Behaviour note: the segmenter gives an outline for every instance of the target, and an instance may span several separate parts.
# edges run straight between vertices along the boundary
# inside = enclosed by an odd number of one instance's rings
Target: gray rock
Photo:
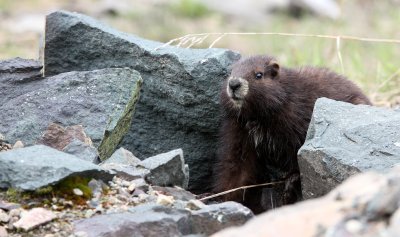
[[[231,202],[208,206],[198,211],[191,212],[187,210],[174,208],[155,204],[146,204],[137,206],[129,209],[127,213],[102,215],[74,222],[74,233],[86,233],[88,237],[97,236],[114,236],[118,237],[139,236],[169,236],[198,235],[209,235],[226,227],[244,224],[247,220],[253,216],[250,210],[237,203]]]
[[[38,61],[18,58],[11,59],[5,60],[0,60],[0,105],[17,96],[24,94],[30,88],[24,88],[19,85],[28,81],[39,79],[42,75],[41,71],[42,65]]]
[[[64,153],[52,148],[41,145],[34,145],[36,146],[27,147],[0,153],[0,188],[16,188],[24,190],[34,190],[45,186],[54,184],[65,178],[77,175],[85,177],[100,179],[106,182],[110,181],[112,179],[113,175],[100,168],[100,167],[91,163],[80,159],[72,155]]]
[[[126,165],[131,165],[133,166],[138,164],[141,160],[136,157],[129,151],[121,147],[114,152],[111,157],[104,161],[102,164],[115,163]]]
[[[304,198],[318,197],[328,192],[350,176],[360,172],[372,170],[383,173],[396,164],[400,163],[400,112],[388,109],[362,105],[355,106],[347,103],[330,100],[325,98],[322,98],[317,100],[304,145],[300,149],[298,155],[298,160],[301,174],[303,194]]]
[[[180,188],[172,187],[167,187],[153,186],[153,190],[160,192],[168,196],[172,196],[175,198],[173,199],[179,200],[188,201],[196,198],[196,196],[188,191],[185,190]]]
[[[118,163],[105,163],[100,165],[103,169],[108,170],[114,172],[117,176],[122,178],[126,180],[132,180],[140,178],[143,178],[151,172],[146,168],[129,165],[122,164]]]
[[[185,172],[185,166],[182,149],[177,149],[172,151],[154,156],[146,159],[140,162],[138,166],[142,166],[151,172],[145,176],[146,181],[153,185],[164,186],[172,186],[176,185],[186,189],[189,177]]]
[[[63,150],[63,152],[74,155],[75,156],[81,159],[88,161],[92,163],[98,163],[98,154],[97,149],[77,139],[74,139],[73,141],[66,146]]]
[[[46,26],[45,75],[51,75],[74,70],[90,70],[109,67],[130,67],[140,72],[144,80],[140,101],[137,107],[130,131],[123,141],[122,146],[131,151],[141,159],[172,150],[178,147],[183,149],[191,171],[190,190],[205,190],[210,188],[210,176],[212,163],[215,159],[219,121],[219,93],[223,80],[230,72],[229,66],[240,57],[236,52],[220,49],[187,49],[167,46],[162,48],[162,43],[147,40],[120,32],[105,26],[88,17],[79,14],[62,11],[58,11],[47,16]]]
[[[21,215],[21,219],[14,223],[13,226],[22,230],[27,231],[37,227],[51,221],[56,218],[57,218],[57,215],[51,211],[47,210],[43,208],[34,208],[28,211],[24,211]]]
[[[0,199],[0,209],[8,211],[15,209],[17,209],[21,207],[21,205],[16,203],[11,203]]]
[[[182,234],[189,234],[190,232],[188,221],[189,212],[184,210],[175,210],[167,207],[155,205],[142,205],[130,209],[130,212],[115,214],[101,215],[90,218],[77,221],[74,224],[74,233],[86,233],[88,237],[100,237],[104,236],[127,237],[146,236],[150,237],[155,236],[182,236]]]
[[[399,219],[399,211],[398,206],[392,205],[394,200],[400,200],[399,192],[400,182],[400,165],[382,174],[375,172],[365,172],[351,177],[328,194],[322,197],[279,208],[262,214],[251,220],[241,227],[229,228],[215,234],[211,237],[229,237],[250,236],[255,237],[278,236],[338,236],[342,237],[349,236],[367,237],[384,236],[389,236],[391,237],[400,236]],[[378,217],[375,219],[370,219],[370,217]],[[388,204],[385,208],[385,203]]]
[[[193,233],[200,234],[210,235],[225,228],[233,226],[239,226],[245,224],[248,220],[254,216],[250,209],[247,208],[238,203],[234,202],[225,202],[223,203],[208,205],[199,210],[192,212],[191,220],[192,224],[192,229]]]
[[[88,72],[70,72],[51,77],[20,83],[18,88],[26,93],[8,96],[9,100],[0,105],[2,116],[0,123],[0,132],[4,134],[12,144],[20,138],[27,145],[33,145],[50,123],[56,122],[64,126],[79,124],[83,125],[87,135],[92,139],[94,146],[98,149],[100,157],[106,158],[110,156],[122,138],[129,128],[136,101],[138,100],[140,86],[142,81],[138,72],[128,69],[104,69]]]
[[[143,178],[151,172],[149,170],[137,165],[142,161],[136,157],[129,151],[121,147],[114,152],[111,157],[101,163],[100,166],[106,170],[110,170],[116,173],[116,175],[122,178],[127,180],[131,180],[139,178]]]
[[[9,236],[6,228],[2,226],[0,226],[0,237],[8,237]]]

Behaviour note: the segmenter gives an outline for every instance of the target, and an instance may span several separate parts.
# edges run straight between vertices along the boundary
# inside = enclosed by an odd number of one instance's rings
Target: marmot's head
[[[233,65],[231,74],[226,81],[222,93],[222,105],[228,110],[235,112],[247,113],[252,116],[262,113],[280,109],[286,94],[283,86],[280,81],[281,71],[280,67],[276,60],[272,57],[259,55],[246,58],[240,60]]]

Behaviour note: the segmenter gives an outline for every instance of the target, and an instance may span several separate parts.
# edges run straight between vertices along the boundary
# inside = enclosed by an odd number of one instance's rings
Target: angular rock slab
[[[151,172],[145,176],[146,181],[153,185],[164,186],[172,186],[176,185],[186,189],[188,185],[189,175],[186,171],[184,158],[182,149],[178,149],[165,153],[160,154],[146,159],[140,162],[138,166],[142,166]]]
[[[36,146],[27,147],[0,153],[0,188],[16,188],[24,190],[34,190],[49,185],[55,184],[65,178],[72,176],[76,176],[100,179],[106,182],[110,181],[112,179],[113,175],[100,168],[100,167],[91,163],[78,158],[74,156],[43,145],[34,145]]]
[[[11,98],[0,106],[2,117],[0,124],[0,131],[12,143],[20,139],[27,145],[33,145],[42,133],[53,121],[65,126],[80,124],[84,127],[87,135],[92,139],[94,146],[98,148],[100,157],[105,158],[109,157],[129,128],[135,105],[138,99],[140,87],[142,80],[138,72],[128,69],[120,69],[115,68],[81,72],[70,72],[51,77],[20,83],[19,87],[27,93]]]
[[[46,223],[51,221],[56,218],[57,218],[57,215],[51,211],[47,210],[43,208],[34,208],[28,211],[22,212],[21,217],[21,219],[14,223],[14,227],[27,231]]]
[[[77,221],[74,224],[74,233],[88,236],[89,237],[114,236],[118,237],[139,236],[181,236],[193,234],[208,235],[227,227],[241,225],[254,216],[249,209],[237,203],[229,202],[228,203],[212,205],[208,206],[202,210],[191,212],[184,209],[180,209],[152,204],[146,204],[130,208],[128,212],[124,213],[103,215]]]
[[[298,158],[302,182],[303,197],[308,198],[317,197],[327,193],[350,176],[360,172],[370,171],[371,170],[384,173],[396,164],[400,164],[400,111],[363,105],[354,105],[323,98],[317,100],[312,117],[305,142],[299,151]]]
[[[238,203],[234,202],[225,202],[223,203],[208,205],[201,209],[193,212],[191,217],[193,233],[199,234],[203,234],[207,236],[219,231],[228,227],[237,226],[241,226],[254,216],[250,209],[247,208]]]
[[[20,84],[29,81],[33,80],[38,79],[42,76],[41,70],[42,66],[39,61],[32,60],[19,58],[14,58],[6,60],[0,60],[0,105],[13,98],[20,95],[25,93],[28,88],[21,87]]]
[[[88,237],[104,237],[108,236],[123,237],[150,236],[148,237],[167,236],[181,236],[190,232],[188,221],[188,216],[189,212],[185,210],[175,210],[161,206],[153,205],[143,205],[131,209],[131,212],[120,213],[116,214],[101,215],[90,218],[77,221],[74,224],[74,233],[76,234],[81,233]]]
[[[399,219],[400,209],[398,200],[400,200],[400,167],[396,167],[382,175],[375,172],[369,172],[356,175],[348,179],[328,194],[323,197],[313,199],[279,208],[262,214],[251,220],[241,227],[235,228],[228,228],[211,236],[214,237],[239,237],[243,236],[262,237],[287,237],[300,236],[304,237],[327,236],[358,236],[362,237],[381,236],[389,236],[391,237],[400,236]]]
[[[140,72],[144,80],[140,101],[137,107],[130,131],[123,141],[122,146],[131,151],[141,159],[169,151],[178,147],[183,149],[190,168],[190,190],[206,190],[210,188],[211,165],[215,158],[219,120],[219,93],[223,80],[230,72],[229,66],[235,61],[239,59],[240,55],[229,50],[217,49],[186,49],[168,46],[164,47],[162,43],[147,40],[120,32],[103,25],[89,17],[75,13],[63,11],[57,11],[46,17],[45,75],[53,75],[58,73],[76,70],[91,70],[109,67],[130,67]]]

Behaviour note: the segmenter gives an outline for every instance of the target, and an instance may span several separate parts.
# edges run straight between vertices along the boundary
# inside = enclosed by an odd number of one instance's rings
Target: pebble
[[[362,231],[363,227],[363,225],[359,220],[351,219],[346,222],[345,227],[348,232],[355,235],[360,233]]]
[[[30,230],[38,226],[47,223],[58,217],[51,211],[47,210],[43,208],[34,208],[30,210],[22,212],[21,215],[21,219],[13,224],[16,228],[22,229],[26,231]]]
[[[169,196],[161,194],[158,194],[157,200],[156,203],[158,204],[167,206],[168,205],[172,205],[174,202],[174,198],[173,196]]]
[[[0,210],[0,222],[4,223],[8,223],[10,219],[10,217],[6,212],[1,209]]]
[[[89,236],[86,232],[82,231],[78,231],[80,232],[75,232],[74,235],[76,237],[88,237]]]
[[[13,146],[13,149],[23,148],[24,146],[24,144],[20,141],[18,139],[18,142],[17,140]]]
[[[128,187],[128,190],[131,194],[136,188],[136,183],[131,183]]]
[[[6,228],[5,228],[2,226],[0,226],[0,237],[7,237],[8,235]]]
[[[83,194],[83,193],[80,189],[76,188],[74,188],[73,191],[74,194],[78,196],[82,196]]]
[[[7,202],[3,200],[0,200],[0,209],[2,209],[6,211],[11,211],[9,210],[20,208],[21,205],[16,203]]]
[[[11,211],[10,209],[9,215],[12,217],[20,217],[20,216],[22,209],[12,209]]]
[[[84,216],[86,217],[84,218],[89,218],[93,216],[95,213],[95,211],[91,209],[90,209],[86,211]]]
[[[199,200],[193,199],[192,199],[188,201],[185,207],[186,208],[190,210],[198,210],[204,207],[205,206],[207,206],[204,203]]]
[[[132,183],[126,180],[122,180],[121,184],[123,187],[127,187]]]

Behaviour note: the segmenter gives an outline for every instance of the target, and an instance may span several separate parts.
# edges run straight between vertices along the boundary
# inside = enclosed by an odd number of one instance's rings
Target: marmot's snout
[[[239,77],[230,77],[228,81],[227,90],[228,95],[235,101],[240,100],[241,100],[247,95],[248,91],[248,84],[247,80],[244,79]]]
[[[234,92],[241,87],[241,84],[240,80],[239,80],[235,78],[229,81],[229,86],[232,91],[233,92]]]

